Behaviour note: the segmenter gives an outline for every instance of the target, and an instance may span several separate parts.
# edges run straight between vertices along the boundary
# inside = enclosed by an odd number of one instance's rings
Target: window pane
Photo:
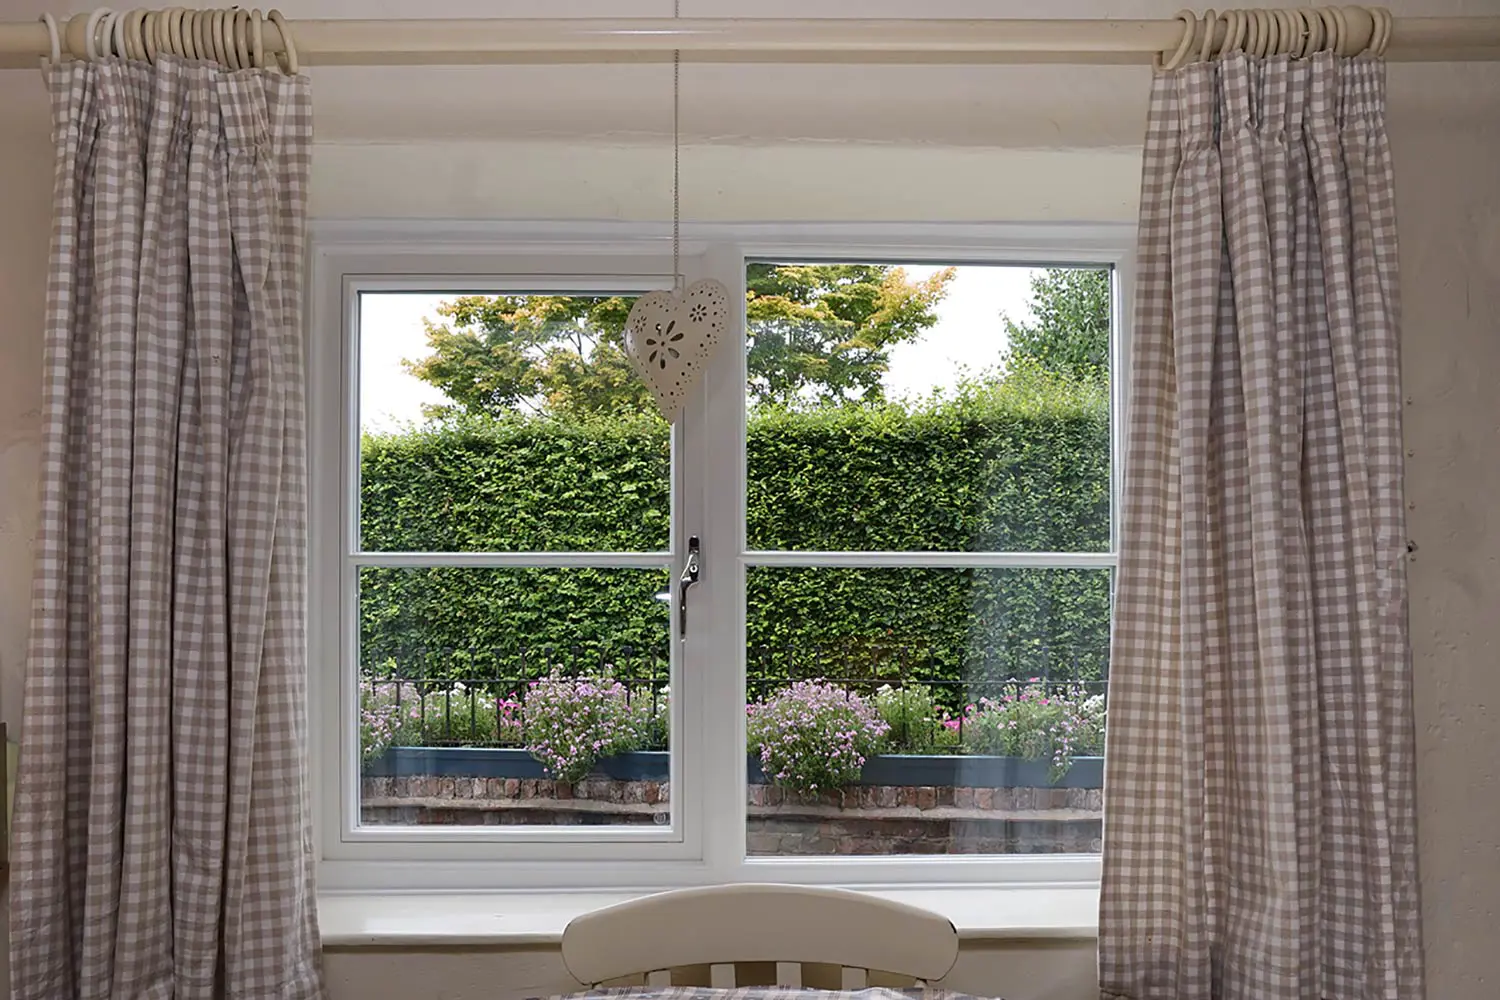
[[[1110,569],[878,569],[753,567],[747,573],[747,678],[750,786],[747,851],[753,855],[1081,853],[1100,849],[1104,691],[1108,675],[1111,575]]]
[[[1110,546],[1109,326],[1111,273],[1108,269],[752,262],[747,267],[747,532],[751,550],[1093,552]]]
[[[611,825],[669,823],[668,706],[670,666],[666,569],[363,568],[359,571],[361,822],[374,825]]]
[[[670,433],[622,349],[623,326],[633,299],[621,296],[409,294],[365,293],[360,296],[360,544],[366,551],[661,551],[670,545]]]

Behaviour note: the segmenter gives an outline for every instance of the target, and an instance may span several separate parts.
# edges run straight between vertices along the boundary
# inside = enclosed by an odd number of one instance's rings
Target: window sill
[[[396,947],[557,945],[569,920],[583,913],[645,894],[640,892],[558,892],[408,894],[404,893],[324,893],[319,896],[319,923],[325,947]],[[949,917],[963,941],[1030,939],[1092,940],[1097,934],[1098,890],[1093,887],[1041,888],[992,886],[869,890],[876,896],[919,906]]]

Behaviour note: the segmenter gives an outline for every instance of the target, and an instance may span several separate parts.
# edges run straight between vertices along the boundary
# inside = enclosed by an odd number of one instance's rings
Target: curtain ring
[[[1326,41],[1325,23],[1315,9],[1307,9],[1302,12],[1309,29],[1308,41],[1304,51],[1304,57],[1310,57],[1322,49]]]
[[[238,70],[243,68],[235,41],[234,27],[238,13],[238,8],[233,8],[224,12],[220,22],[220,37],[225,55],[226,65],[232,70]]]
[[[44,83],[47,81],[49,68],[61,60],[61,41],[56,20],[51,13],[45,12],[37,18],[46,28],[49,46],[49,56],[43,56],[40,60],[40,68]]]
[[[1246,54],[1255,57],[1259,57],[1263,34],[1262,11],[1258,9],[1249,9],[1244,12],[1247,31],[1246,41],[1244,50]]]
[[[196,33],[196,24],[198,12],[192,9],[182,9],[181,19],[178,23],[180,28],[181,44],[180,54],[185,58],[192,60],[199,58]]]
[[[113,18],[111,31],[115,55],[121,58],[129,58],[127,44],[126,23],[129,13],[128,11],[116,13]]]
[[[263,17],[261,10],[257,8],[252,10],[249,31],[251,46],[251,61],[252,67],[258,70],[264,68],[264,58]]]
[[[1198,56],[1198,62],[1208,62],[1213,56],[1218,26],[1222,17],[1210,8],[1204,16],[1206,27],[1200,45]]]
[[[112,54],[111,48],[112,44],[111,36],[113,20],[113,10],[108,8],[101,8],[99,12],[100,15],[93,31],[96,56],[101,60],[108,59]]]
[[[1217,53],[1217,57],[1221,59],[1235,51],[1243,44],[1245,37],[1245,12],[1238,9],[1225,11],[1226,29],[1225,38]]]
[[[1337,8],[1323,7],[1316,9],[1323,21],[1327,33],[1324,48],[1335,55],[1339,55],[1344,35],[1343,28],[1343,22]]]
[[[92,12],[88,17],[85,25],[84,38],[85,58],[91,62],[97,61],[98,57],[96,49],[97,31],[99,22],[110,9],[101,7]]]
[[[235,59],[232,38],[227,36],[227,26],[232,24],[233,9],[225,10],[215,10],[211,25],[213,32],[215,50],[219,55],[220,63],[228,70],[238,69]]]
[[[1383,58],[1388,47],[1393,27],[1393,17],[1387,7],[1376,7],[1371,9],[1376,18],[1377,28],[1377,39],[1373,40],[1371,50],[1375,56]]]
[[[202,10],[199,16],[200,51],[204,58],[212,61],[222,63],[218,45],[218,30],[216,22],[221,11],[215,10]]]
[[[150,64],[155,65],[158,53],[157,36],[159,13],[154,11],[144,11],[141,19],[140,26],[141,45],[144,57]]]
[[[194,10],[192,19],[193,38],[200,60],[213,60],[213,53],[210,38],[209,26],[211,11],[204,9]]]
[[[1177,69],[1195,37],[1195,32],[1199,23],[1197,16],[1191,10],[1183,9],[1174,16],[1183,23],[1183,31],[1173,55],[1164,59],[1164,53],[1159,51],[1154,57],[1154,67],[1157,71]]]
[[[229,26],[229,30],[233,37],[238,65],[242,69],[252,68],[247,28],[251,17],[250,12],[242,8],[236,8],[233,19]]]
[[[211,12],[207,10],[200,9],[191,11],[192,39],[197,51],[197,57],[201,60],[212,60],[213,56],[207,30]]]
[[[1265,14],[1265,39],[1263,47],[1263,54],[1267,57],[1272,57],[1278,55],[1282,42],[1282,23],[1279,17],[1280,12],[1276,10],[1267,10]]]
[[[267,20],[277,27],[281,37],[285,54],[284,70],[287,75],[296,76],[299,71],[299,63],[294,41],[291,33],[279,10],[273,9],[267,12]],[[278,63],[282,62],[278,56]]]
[[[1277,54],[1290,56],[1294,45],[1299,44],[1300,38],[1298,31],[1301,24],[1290,9],[1278,9],[1276,13],[1280,24],[1280,36]]]
[[[223,66],[232,69],[229,50],[224,43],[224,23],[227,11],[220,9],[215,9],[211,14],[208,20],[208,30],[215,59]]]
[[[127,58],[134,60],[143,60],[145,55],[144,44],[141,39],[140,30],[141,21],[144,15],[144,11],[138,7],[128,11],[121,19],[124,47]]]
[[[184,8],[175,7],[167,9],[166,18],[166,31],[167,47],[173,55],[186,58],[186,49],[182,34],[183,26],[182,22],[186,12]]]

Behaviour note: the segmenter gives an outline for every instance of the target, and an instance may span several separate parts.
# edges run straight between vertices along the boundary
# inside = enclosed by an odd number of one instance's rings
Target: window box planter
[[[1050,780],[1048,761],[1019,758],[961,755],[879,755],[867,761],[859,785],[890,786],[1017,787],[1094,789],[1103,787],[1103,757],[1076,757],[1070,770],[1056,782]],[[392,747],[362,770],[366,777],[402,777],[420,775],[536,779],[548,777],[541,765],[522,749]],[[638,751],[599,760],[593,773],[618,781],[666,781],[669,775],[669,754],[659,751]],[[747,755],[747,773],[750,784],[768,784],[757,757]]]

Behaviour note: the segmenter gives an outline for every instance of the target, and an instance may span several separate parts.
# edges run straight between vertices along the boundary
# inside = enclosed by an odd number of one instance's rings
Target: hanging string
[[[680,63],[681,49],[673,49],[673,125],[672,238],[673,273],[674,291],[681,292],[684,283],[680,265]],[[680,18],[680,0],[673,0],[673,19]]]

